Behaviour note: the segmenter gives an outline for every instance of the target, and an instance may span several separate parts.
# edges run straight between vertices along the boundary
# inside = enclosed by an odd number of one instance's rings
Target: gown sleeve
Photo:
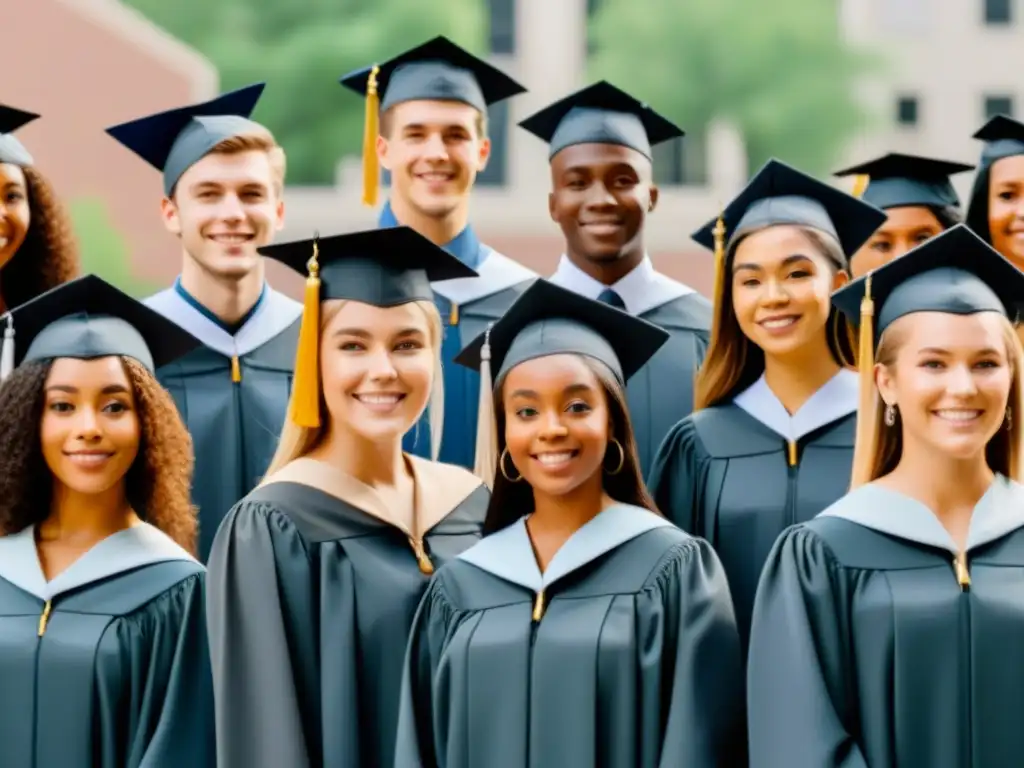
[[[744,764],[744,701],[742,659],[738,630],[725,573],[714,550],[702,538],[688,541],[658,576],[655,589],[646,591],[637,605],[641,625],[652,629],[662,623],[665,637],[674,639],[676,648],[662,648],[666,667],[672,671],[667,699],[667,710],[658,765],[663,767],[725,768]]]
[[[702,520],[700,512],[701,508],[707,459],[691,416],[687,417],[672,427],[662,442],[649,473],[648,486],[659,510],[680,528],[694,535],[701,535]]]
[[[216,710],[218,768],[306,768],[311,764],[301,700],[313,692],[304,690],[303,659],[314,665],[319,650],[313,642],[317,621],[309,602],[310,560],[301,536],[280,512],[270,504],[242,500],[230,511],[215,538],[208,566],[208,615]],[[308,597],[286,608],[286,598],[291,592]]]
[[[444,595],[439,578],[440,572],[432,580],[419,606],[409,637],[401,693],[396,742],[394,768],[438,768],[434,735],[437,731],[434,716],[441,716],[435,709],[433,680],[448,637],[448,624],[454,610]]]
[[[182,765],[211,768],[215,765],[215,750],[212,690],[204,606],[204,573],[199,573],[184,580],[145,608],[121,629],[137,639],[147,637],[148,651],[137,658],[145,658],[145,666],[134,675],[137,694],[142,697],[131,750],[125,765],[141,768],[159,768]]]
[[[846,646],[840,582],[836,564],[829,548],[814,532],[799,525],[784,532],[774,546],[763,571],[755,599],[748,662],[748,708],[750,768],[867,768],[867,764],[844,722],[844,714],[852,695],[845,682],[849,673],[843,651]]]

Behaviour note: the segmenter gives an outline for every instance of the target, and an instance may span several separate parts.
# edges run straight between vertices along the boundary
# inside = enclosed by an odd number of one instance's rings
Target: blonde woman
[[[403,454],[402,438],[430,405],[430,420],[442,423],[441,321],[432,301],[430,281],[474,276],[472,270],[407,227],[266,247],[261,252],[305,273],[308,260],[309,274],[288,422],[264,482],[231,510],[216,536],[209,564],[210,579],[209,619],[217,701],[219,767],[391,766],[404,652],[415,609],[433,570],[477,542],[490,494],[469,471]]]
[[[837,293],[834,302],[850,318],[864,312],[861,328],[862,396],[851,491],[813,520],[790,528],[777,543],[762,575],[755,603],[748,666],[750,754],[753,768],[846,766],[955,768],[1018,765],[1024,752],[1024,735],[1019,716],[1024,704],[1024,492],[1021,480],[1022,350],[1008,317],[1024,294],[1024,274],[960,224]]]

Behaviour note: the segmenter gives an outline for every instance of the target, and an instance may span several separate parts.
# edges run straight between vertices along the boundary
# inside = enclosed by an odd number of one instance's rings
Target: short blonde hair
[[[411,302],[425,314],[429,328],[429,340],[435,352],[435,366],[432,379],[430,396],[427,407],[431,437],[431,456],[435,461],[439,453],[443,434],[444,412],[444,388],[442,362],[443,325],[436,306],[430,301]],[[266,477],[271,475],[294,460],[303,457],[319,444],[325,434],[325,425],[329,425],[331,417],[327,410],[321,384],[320,388],[320,427],[300,427],[287,417],[281,433],[275,453],[266,472]],[[347,302],[343,300],[322,302],[320,329],[322,333]],[[293,405],[289,402],[287,413],[291,413]],[[415,424],[418,428],[420,414]]]
[[[279,196],[283,193],[286,171],[286,158],[284,150],[277,142],[270,130],[255,123],[249,132],[236,136],[230,137],[218,143],[210,150],[209,154],[222,154],[229,155],[252,151],[262,151],[267,153],[274,179],[274,185],[275,193]]]

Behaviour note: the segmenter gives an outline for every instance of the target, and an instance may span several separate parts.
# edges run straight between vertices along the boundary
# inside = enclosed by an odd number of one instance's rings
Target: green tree
[[[69,205],[72,222],[79,241],[83,273],[94,273],[135,298],[140,298],[150,295],[156,290],[156,286],[133,275],[127,244],[111,219],[105,202],[101,198],[87,197],[73,199]]]
[[[446,0],[443,4],[418,0],[188,0],[126,0],[152,21],[207,56],[219,71],[222,91],[257,81],[267,81],[267,87],[253,118],[268,126],[288,153],[288,183],[301,184],[331,184],[339,158],[361,151],[364,101],[337,82],[341,74],[392,56],[435,35],[446,35],[477,55],[485,49],[487,18],[483,0]]]
[[[773,156],[811,173],[828,173],[846,142],[873,120],[855,95],[856,80],[876,66],[874,57],[852,48],[840,35],[836,2],[821,0],[767,0],[759,5],[748,0],[601,0],[588,29],[594,49],[589,72],[594,79],[605,78],[648,102],[700,139],[710,121],[720,117],[734,122],[744,135],[751,173]]]

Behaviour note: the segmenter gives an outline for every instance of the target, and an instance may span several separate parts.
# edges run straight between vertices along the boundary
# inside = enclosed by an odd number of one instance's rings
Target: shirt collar
[[[482,250],[480,246],[480,242],[471,225],[467,225],[456,237],[442,247],[464,264],[472,269],[477,270],[482,262]],[[378,222],[379,228],[392,228],[402,225],[397,220],[388,200],[381,211]]]
[[[626,305],[626,310],[632,314],[640,314],[647,305],[649,292],[654,286],[656,274],[649,256],[645,254],[643,260],[630,272],[612,285],[607,286],[586,273],[570,260],[565,253],[560,259],[557,269],[551,281],[595,301],[606,288],[616,292]]]

